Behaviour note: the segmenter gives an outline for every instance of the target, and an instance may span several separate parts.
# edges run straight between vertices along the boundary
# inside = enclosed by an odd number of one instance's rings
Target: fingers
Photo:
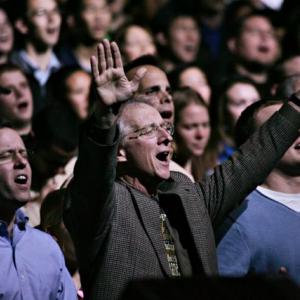
[[[102,44],[104,47],[105,54],[106,60],[106,68],[113,68],[114,66],[113,59],[112,55],[111,46],[110,42],[106,39],[104,39],[102,43]]]
[[[105,55],[105,52],[103,43],[99,43],[101,44],[98,44],[97,49],[98,63],[99,71],[98,69],[99,74],[100,74],[106,70],[107,66]]]
[[[134,75],[131,82],[132,91],[135,92],[138,88],[140,81],[144,76],[147,71],[148,70],[144,67],[142,67],[138,69]]]
[[[100,43],[98,44],[97,49],[97,57],[98,63],[96,63],[94,59],[91,58],[91,65],[93,72],[94,76],[96,75],[94,71],[96,71],[96,68],[99,74],[101,74],[106,70],[110,68],[123,68],[123,65],[121,56],[120,51],[117,44],[114,42],[110,43],[107,39],[105,39]]]
[[[118,45],[114,42],[111,43],[111,49],[112,47],[113,54],[115,61],[115,67],[118,68],[123,68],[123,64],[120,52]]]
[[[93,74],[93,78],[96,79],[99,74],[98,65],[98,64],[97,60],[95,56],[92,56],[90,60],[92,73]]]

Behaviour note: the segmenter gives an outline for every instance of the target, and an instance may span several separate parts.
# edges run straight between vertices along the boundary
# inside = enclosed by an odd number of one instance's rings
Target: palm
[[[128,80],[124,73],[122,61],[119,49],[116,43],[110,43],[106,40],[98,45],[97,52],[97,59],[94,55],[91,59],[91,62],[93,77],[99,99],[102,104],[106,106],[110,106],[115,103],[124,101],[131,97],[136,90],[139,82],[146,70],[139,70],[131,81]]]
[[[122,68],[116,68],[110,69],[105,71],[105,72],[98,76],[94,79],[95,81],[97,92],[100,97],[105,104],[109,106],[117,102],[124,101],[132,96],[133,92],[131,84],[126,77]]]

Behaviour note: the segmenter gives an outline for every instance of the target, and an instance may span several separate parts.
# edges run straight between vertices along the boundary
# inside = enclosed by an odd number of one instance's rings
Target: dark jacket
[[[287,104],[282,109],[255,133],[253,137],[224,164],[216,168],[214,174],[201,184],[193,184],[185,176],[178,173],[171,173],[171,178],[161,184],[158,193],[158,201],[117,180],[116,175],[116,155],[118,143],[117,137],[112,145],[104,145],[97,143],[87,136],[87,130],[83,131],[80,142],[79,156],[74,173],[74,178],[67,190],[67,199],[64,220],[74,240],[78,256],[83,287],[88,299],[110,300],[117,299],[128,281],[135,279],[150,278],[166,278],[171,276],[166,257],[160,231],[159,215],[160,211],[159,201],[172,201],[177,207],[178,222],[184,223],[189,231],[191,260],[194,274],[203,274],[212,275],[217,273],[217,266],[213,228],[222,222],[229,212],[252,190],[261,183],[281,156],[297,137],[300,124],[299,114]]]

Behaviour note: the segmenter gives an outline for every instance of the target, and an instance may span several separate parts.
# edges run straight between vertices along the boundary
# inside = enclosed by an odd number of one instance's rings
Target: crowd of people
[[[298,254],[297,228],[300,209],[300,24],[299,20],[300,6],[296,1],[278,1],[276,8],[266,1],[238,0],[187,0],[183,3],[177,0],[1,0],[0,5],[0,237],[1,251],[0,268],[8,281],[0,283],[0,298],[9,299],[119,299],[129,282],[136,280],[210,276],[243,277],[252,274],[283,276],[298,285],[300,281],[300,258]]]

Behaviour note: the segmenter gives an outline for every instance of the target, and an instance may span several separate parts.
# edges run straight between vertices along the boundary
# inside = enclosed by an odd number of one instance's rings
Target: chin
[[[170,171],[165,171],[167,172],[159,172],[161,173],[157,174],[157,177],[161,180],[166,180],[170,178]]]

